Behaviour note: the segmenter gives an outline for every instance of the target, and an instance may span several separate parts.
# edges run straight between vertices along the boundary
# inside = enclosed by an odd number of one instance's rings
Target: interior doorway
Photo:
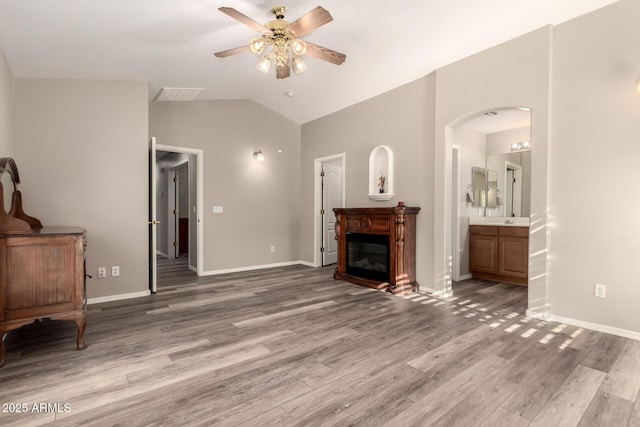
[[[314,168],[315,176],[315,227],[314,249],[316,266],[326,266],[337,263],[337,242],[335,238],[335,217],[333,209],[345,207],[345,153],[316,159]]]
[[[150,161],[150,167],[153,171],[154,186],[150,186],[150,198],[153,202],[152,210],[155,226],[155,239],[150,239],[150,271],[150,290],[156,292],[158,285],[167,284],[174,280],[179,283],[183,278],[192,279],[203,274],[203,239],[202,204],[203,194],[202,187],[203,173],[203,154],[202,150],[156,144],[153,157]]]
[[[446,200],[450,202],[446,207],[445,241],[444,296],[453,294],[452,283],[471,278],[470,263],[470,218],[483,217],[494,217],[487,221],[503,224],[506,217],[529,217],[530,174],[530,151],[514,150],[514,143],[531,140],[531,109],[523,107],[502,107],[486,110],[477,111],[454,120],[445,130],[447,162],[445,185]],[[495,203],[492,205],[476,195],[473,169],[480,169],[494,174],[496,187],[493,191]],[[491,186],[486,193],[488,199],[491,192]],[[529,254],[529,266],[532,261]],[[517,185],[513,186],[514,178]]]

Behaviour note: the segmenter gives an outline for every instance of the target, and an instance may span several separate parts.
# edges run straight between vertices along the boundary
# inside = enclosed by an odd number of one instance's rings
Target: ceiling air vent
[[[154,99],[154,101],[191,101],[197,99],[200,94],[206,89],[202,88],[184,88],[166,87],[162,87]]]

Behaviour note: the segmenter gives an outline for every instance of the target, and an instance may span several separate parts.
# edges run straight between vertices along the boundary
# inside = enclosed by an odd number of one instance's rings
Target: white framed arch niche
[[[390,147],[383,145],[379,145],[372,150],[369,159],[369,181],[368,198],[372,200],[381,201],[390,200],[394,195],[394,186],[393,167],[394,163],[393,156],[393,152]]]

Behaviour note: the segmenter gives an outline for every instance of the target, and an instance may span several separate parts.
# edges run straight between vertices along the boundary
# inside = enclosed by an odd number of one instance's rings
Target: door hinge
[[[323,209],[320,210],[320,215],[325,215],[325,210]]]
[[[174,248],[175,247],[177,247],[177,243],[175,240],[173,243]]]
[[[177,211],[175,208],[173,211],[173,215],[177,215]]]
[[[323,177],[325,176],[325,172],[323,171],[322,170],[320,176]]]
[[[176,175],[173,179],[173,182],[176,183],[178,182],[178,178]]]
[[[320,250],[321,253],[324,253],[325,252],[325,248],[323,247],[321,247]]]

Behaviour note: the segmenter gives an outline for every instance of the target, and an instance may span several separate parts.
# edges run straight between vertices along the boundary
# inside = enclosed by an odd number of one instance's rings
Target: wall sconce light
[[[255,151],[253,154],[254,159],[258,161],[265,161],[264,156],[261,150],[257,150],[259,151]]]

